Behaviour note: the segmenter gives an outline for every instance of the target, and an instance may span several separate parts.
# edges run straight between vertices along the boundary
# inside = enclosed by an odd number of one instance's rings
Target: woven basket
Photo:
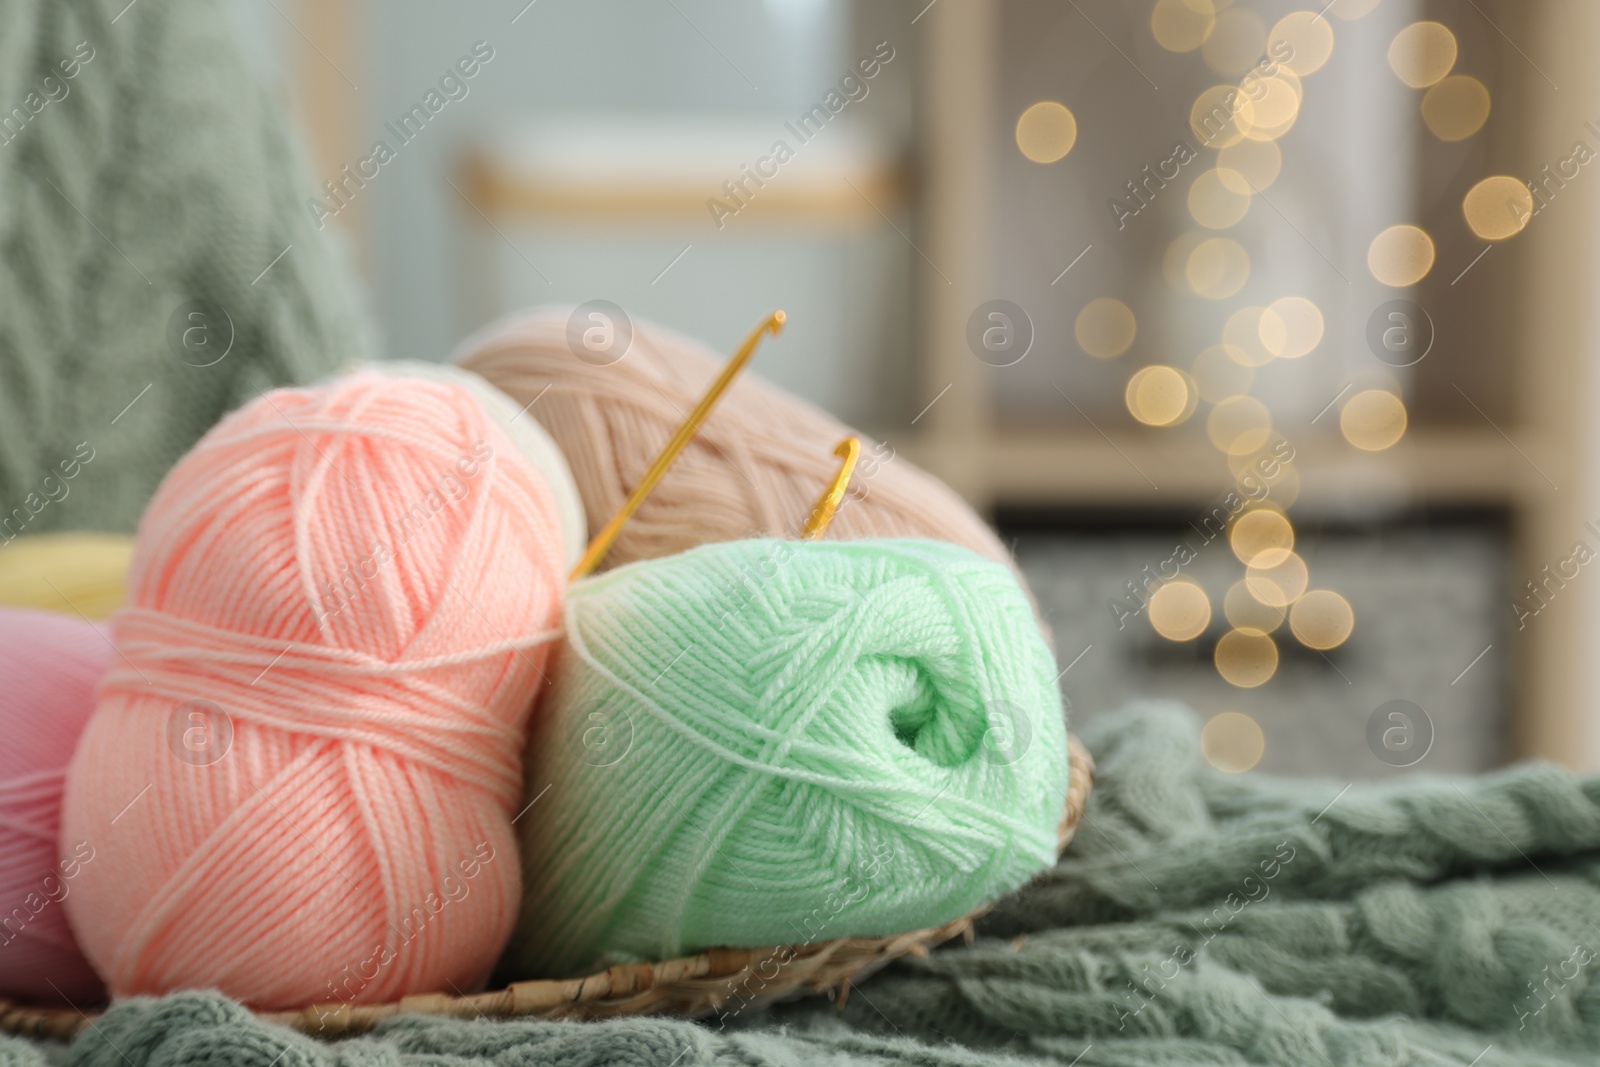
[[[901,955],[925,956],[929,949],[959,935],[972,940],[973,923],[993,905],[986,904],[944,925],[880,938],[851,937],[796,945],[738,949],[720,948],[664,962],[620,965],[582,978],[517,982],[499,990],[472,995],[421,994],[383,1005],[323,1004],[295,1011],[260,1013],[260,1017],[314,1035],[329,1037],[367,1031],[382,1020],[407,1013],[472,1018],[590,1019],[639,1014],[733,1015],[806,994],[826,993],[843,1004],[853,980],[861,980]],[[74,1009],[31,1007],[0,998],[0,1030],[24,1036],[68,1039],[93,1022],[97,1015]],[[1095,771],[1089,753],[1075,737],[1069,736],[1070,786],[1066,809],[1059,827],[1060,845],[1064,850],[1081,820]]]

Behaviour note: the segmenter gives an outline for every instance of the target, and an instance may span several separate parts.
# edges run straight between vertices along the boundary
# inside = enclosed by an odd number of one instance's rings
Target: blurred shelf
[[[465,153],[462,175],[468,197],[487,216],[535,223],[579,219],[586,225],[637,226],[643,223],[689,225],[720,230],[736,215],[742,227],[750,223],[850,227],[882,224],[882,213],[901,207],[907,194],[904,168],[881,136],[845,120],[828,128],[828,137],[802,141],[803,131],[776,115],[743,119],[659,119],[601,115],[579,120],[550,121],[514,128],[482,141]]]
[[[964,447],[928,434],[904,443],[890,441],[914,462],[950,480],[983,508],[998,505],[1052,505],[1098,507],[1190,507],[1214,504],[1234,485],[1224,458],[1201,437],[1165,438],[1152,431],[1078,432],[1002,431]],[[1382,453],[1362,453],[1335,436],[1295,445],[1293,464],[1303,486],[1296,506],[1304,510],[1385,511],[1414,506],[1517,506],[1552,491],[1565,470],[1561,453],[1530,434],[1514,445],[1491,427],[1481,430],[1414,427],[1400,444]]]

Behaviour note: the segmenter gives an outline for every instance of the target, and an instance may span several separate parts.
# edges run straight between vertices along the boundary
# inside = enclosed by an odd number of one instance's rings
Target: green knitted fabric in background
[[[8,0],[0,6],[0,519],[11,518],[0,538],[55,529],[131,530],[162,474],[221,414],[268,387],[318,378],[366,351],[367,340],[347,274],[302,207],[308,186],[277,100],[253,78],[229,20],[213,0]],[[232,321],[235,340],[225,359],[207,367],[204,349],[181,360],[169,343],[169,321],[181,306],[201,299],[221,307]],[[93,455],[65,482],[59,466]]]
[[[1600,925],[1600,783],[1536,764],[1473,780],[1410,778],[1389,786],[1291,782],[1214,772],[1201,760],[1194,718],[1168,706],[1147,706],[1097,720],[1083,732],[1100,768],[1087,817],[1065,861],[989,919],[977,944],[897,963],[855,989],[842,1013],[820,998],[719,1020],[630,1019],[596,1024],[399,1019],[365,1037],[327,1045],[256,1021],[230,1002],[201,993],[125,1003],[61,1055],[84,1067],[193,1067],[222,1063],[290,1067],[330,1064],[633,1064],[684,1067],[695,1064],[985,1064],[1011,1062],[1092,1065],[1310,1065],[1394,1067],[1411,1064],[1590,1065],[1600,1058]],[[0,1042],[0,1063],[41,1063],[41,1046]]]

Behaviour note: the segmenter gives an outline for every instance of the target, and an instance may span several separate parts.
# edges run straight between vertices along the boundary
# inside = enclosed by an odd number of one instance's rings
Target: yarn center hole
[[[946,767],[960,766],[972,758],[982,743],[984,724],[981,716],[964,715],[942,698],[939,687],[920,664],[904,659],[889,657],[883,661],[894,681],[890,691],[889,720],[896,738],[904,745],[935,764]]]

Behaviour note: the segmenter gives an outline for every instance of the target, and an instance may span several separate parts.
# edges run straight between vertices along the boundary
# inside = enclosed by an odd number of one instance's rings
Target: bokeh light
[[[1294,527],[1283,514],[1270,508],[1248,510],[1237,518],[1230,529],[1230,546],[1238,559],[1250,567],[1269,568],[1286,560],[1295,543]]]
[[[1240,712],[1226,711],[1213,716],[1204,726],[1201,733],[1201,750],[1208,764],[1225,773],[1237,774],[1249,771],[1257,765],[1264,754],[1265,742],[1264,732],[1254,719]]]
[[[1186,53],[1201,47],[1213,33],[1217,22],[1214,4],[1209,0],[1157,0],[1151,18],[1151,29],[1158,44],[1171,52]]]
[[[1232,313],[1226,321],[1223,330],[1223,340],[1231,357],[1249,367],[1259,367],[1271,362],[1276,357],[1263,346],[1261,338],[1261,324],[1267,308],[1256,306],[1248,306]]]
[[[1248,280],[1250,268],[1249,256],[1241,244],[1228,238],[1210,238],[1201,242],[1188,257],[1185,273],[1190,289],[1197,295],[1209,299],[1225,299],[1237,293]]]
[[[1225,183],[1231,183],[1231,175],[1238,175],[1242,181],[1238,193],[1252,193],[1269,188],[1280,174],[1283,154],[1275,142],[1242,139],[1220,151],[1217,160],[1218,173]]]
[[[1329,60],[1334,46],[1334,34],[1329,20],[1312,11],[1304,10],[1287,14],[1275,24],[1268,37],[1268,54],[1275,56],[1287,53],[1289,57],[1281,63],[1297,75],[1303,77],[1317,71]]]
[[[1311,590],[1294,603],[1289,615],[1290,629],[1296,638],[1307,647],[1325,651],[1342,645],[1352,633],[1355,621],[1352,607],[1342,595],[1331,590]]]
[[[1123,354],[1131,347],[1137,331],[1136,319],[1131,309],[1120,300],[1109,297],[1099,297],[1089,302],[1079,313],[1075,321],[1074,332],[1077,342],[1086,353],[1098,359],[1113,359]]]
[[[1414,285],[1426,276],[1434,263],[1435,253],[1434,243],[1425,231],[1414,225],[1402,224],[1389,227],[1378,234],[1369,245],[1367,260],[1369,271],[1378,282],[1388,286],[1402,288]]]
[[[1150,598],[1147,608],[1150,624],[1157,633],[1166,639],[1179,642],[1192,640],[1204,632],[1211,621],[1212,609],[1204,590],[1196,583],[1184,580],[1164,583]]]
[[[1242,106],[1242,95],[1237,85],[1217,85],[1206,89],[1198,95],[1191,109],[1190,121],[1191,131],[1201,146],[1219,150],[1230,146],[1245,138],[1238,120],[1238,113]]]
[[[1224,680],[1239,688],[1255,688],[1267,682],[1277,670],[1279,656],[1275,642],[1269,635],[1258,630],[1246,628],[1237,628],[1229,631],[1219,639],[1213,654],[1214,663],[1219,674]]]
[[[1256,452],[1267,441],[1272,429],[1271,415],[1264,403],[1254,397],[1242,396],[1225,400],[1214,407],[1207,419],[1207,435],[1216,448],[1231,455],[1241,455]]]
[[[1062,104],[1052,101],[1042,101],[1029,106],[1018,119],[1015,130],[1016,143],[1024,156],[1035,163],[1053,163],[1066,156],[1075,144],[1077,133],[1077,124],[1073,113]]]
[[[1251,595],[1265,604],[1279,608],[1286,608],[1300,598],[1309,584],[1309,571],[1303,559],[1292,551],[1287,551],[1269,566],[1248,566],[1245,580]]]
[[[1401,81],[1412,88],[1426,88],[1440,82],[1454,66],[1458,52],[1456,38],[1448,28],[1437,22],[1420,20],[1402,29],[1393,40],[1388,50],[1389,64]]]
[[[1481,239],[1492,241],[1504,240],[1520,232],[1527,224],[1534,212],[1534,200],[1531,192],[1523,182],[1510,176],[1498,175],[1486,178],[1475,184],[1463,199],[1463,211],[1469,228]]]
[[[1225,229],[1240,222],[1249,210],[1252,196],[1243,177],[1235,172],[1214,169],[1201,172],[1190,185],[1188,196],[1188,210],[1196,222],[1211,229]]]
[[[1244,7],[1234,7],[1218,12],[1213,31],[1202,47],[1202,57],[1206,65],[1215,73],[1226,76],[1240,76],[1251,68],[1265,52],[1267,47],[1267,33],[1264,23],[1254,12]]]
[[[1169,243],[1163,255],[1162,265],[1164,277],[1173,288],[1184,293],[1192,293],[1187,278],[1187,270],[1189,258],[1203,241],[1207,240],[1212,235],[1202,230],[1193,230],[1181,234]]]
[[[1277,299],[1262,312],[1258,328],[1262,346],[1275,357],[1286,359],[1298,359],[1308,354],[1318,346],[1323,338],[1325,323],[1320,309],[1309,299],[1297,295]]]
[[[1381,451],[1394,445],[1404,436],[1408,421],[1406,409],[1400,397],[1390,391],[1379,389],[1367,389],[1352,396],[1341,411],[1340,422],[1341,433],[1352,446],[1368,451]]]
[[[1269,77],[1254,73],[1247,75],[1241,86],[1242,99],[1237,122],[1240,132],[1247,138],[1260,141],[1275,140],[1288,132],[1298,118],[1302,97],[1302,91],[1298,77],[1286,68],[1280,67],[1274,75]]]
[[[1434,135],[1447,142],[1461,141],[1479,131],[1487,120],[1491,107],[1489,90],[1478,79],[1463,75],[1454,75],[1445,78],[1430,88],[1424,96],[1421,105],[1421,112],[1425,123]]]
[[[1262,603],[1250,593],[1247,581],[1241,579],[1231,586],[1224,598],[1223,611],[1230,626],[1240,629],[1252,629],[1271,634],[1286,618],[1284,609]]]
[[[1125,400],[1129,411],[1137,421],[1151,426],[1171,426],[1186,420],[1196,408],[1198,396],[1193,381],[1182,371],[1168,365],[1153,365],[1142,368],[1131,377],[1125,390]]]
[[[1264,483],[1269,484],[1272,502],[1282,507],[1291,507],[1299,497],[1301,482],[1298,472],[1292,465],[1282,465],[1276,475],[1270,479],[1252,474],[1236,476],[1241,493],[1247,493]]]
[[[1201,400],[1213,404],[1247,393],[1253,383],[1254,371],[1233,355],[1225,343],[1210,346],[1197,355],[1192,365],[1191,373]]]

